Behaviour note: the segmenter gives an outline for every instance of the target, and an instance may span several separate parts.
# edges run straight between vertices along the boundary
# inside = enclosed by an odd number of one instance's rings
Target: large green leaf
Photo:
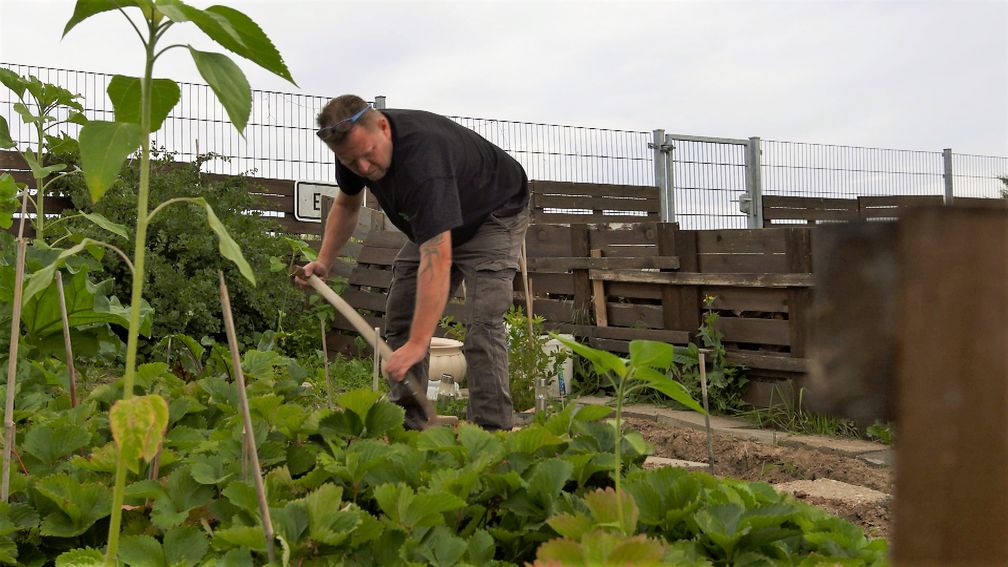
[[[112,221],[100,213],[96,213],[82,212],[83,217],[94,224],[128,240],[129,236],[125,225],[120,224]]]
[[[177,468],[169,475],[164,494],[155,499],[151,515],[151,519],[155,526],[164,530],[178,525],[185,521],[192,509],[198,507],[207,505],[213,501],[215,490],[211,487],[198,484],[193,479],[188,469],[184,468]]]
[[[66,259],[84,250],[94,242],[89,239],[85,239],[76,245],[59,253],[55,259],[37,271],[26,277],[23,291],[22,304],[27,305],[32,298],[38,293],[49,287],[53,282],[56,270],[63,265]]]
[[[107,88],[108,96],[114,107],[115,122],[141,124],[141,100],[142,80],[139,78],[116,75],[111,80]],[[150,133],[156,132],[180,98],[180,90],[177,82],[167,79],[153,79],[151,92]]]
[[[251,112],[252,100],[251,89],[243,72],[230,58],[223,54],[210,52],[205,52],[189,47],[190,52],[200,74],[212,89],[224,107],[232,123],[239,132],[243,133],[246,126]]]
[[[163,567],[167,566],[161,544],[153,537],[149,535],[127,535],[121,539],[118,557],[125,565],[132,567]]]
[[[20,206],[17,195],[22,186],[16,182],[10,174],[6,173],[0,173],[0,229],[7,229],[11,227],[13,223],[13,214]]]
[[[99,483],[81,482],[66,475],[55,475],[38,479],[33,487],[39,494],[52,502],[58,510],[51,513],[43,520],[40,533],[45,536],[72,537],[85,533],[96,521],[110,514],[111,491]]]
[[[625,377],[627,373],[627,366],[624,360],[608,352],[592,348],[572,340],[567,339],[561,336],[551,332],[550,334],[551,338],[557,339],[563,344],[569,347],[578,354],[592,362],[594,368],[600,374],[611,372],[619,378]]]
[[[692,398],[684,386],[678,382],[659,372],[651,368],[644,367],[636,369],[634,376],[647,384],[647,386],[664,394],[686,407],[702,414],[706,414],[702,406]]]
[[[206,200],[201,197],[192,201],[200,205],[205,209],[209,226],[217,234],[219,245],[219,250],[221,255],[235,263],[243,276],[255,286],[257,282],[254,273],[251,267],[245,259],[239,246],[230,235],[223,224],[216,215],[211,206]]]
[[[243,13],[225,6],[217,5],[201,10],[188,5],[178,0],[160,0],[159,9],[170,19],[177,22],[191,21],[212,39],[230,51],[255,63],[267,70],[295,84],[280,54],[268,37],[256,23]]]
[[[139,125],[134,123],[91,121],[82,127],[79,138],[82,170],[93,202],[97,203],[116,180],[127,157],[141,145],[141,130]]]
[[[60,460],[81,448],[88,446],[91,440],[91,433],[85,429],[64,419],[49,423],[37,425],[28,430],[22,443],[22,450],[36,459],[44,466],[51,469]],[[32,471],[39,472],[37,468],[33,466]]]
[[[73,329],[97,323],[107,323],[116,325],[125,329],[129,327],[129,308],[122,306],[117,297],[110,298],[106,295],[111,289],[113,283],[111,279],[95,284],[91,283],[87,272],[80,271],[64,279],[64,295],[68,324]],[[57,286],[53,283],[24,303],[22,319],[31,340],[36,342],[62,331],[62,320]],[[153,310],[145,300],[141,305],[141,322],[140,333],[149,336],[151,330]]]
[[[673,363],[674,355],[674,347],[669,344],[657,341],[645,340],[632,340],[629,345],[630,362],[633,367],[668,368]]]
[[[15,93],[18,98],[22,98],[26,87],[26,82],[22,77],[10,70],[5,68],[0,68],[0,84],[2,84]]]
[[[31,170],[33,177],[37,179],[43,179],[51,174],[62,170],[66,168],[66,164],[61,163],[45,166],[38,162],[35,156],[32,152],[24,152],[22,155],[25,160],[28,164]]]
[[[15,143],[11,137],[8,124],[5,118],[0,117],[0,149],[7,149],[15,147]]]
[[[156,455],[160,447],[167,425],[169,412],[167,403],[160,395],[138,396],[118,401],[111,408],[109,418],[110,429],[128,468],[136,474],[139,470],[139,460],[151,461]]]
[[[163,548],[167,565],[195,565],[202,560],[209,547],[209,540],[203,531],[193,526],[183,526],[169,529],[165,534],[163,542]]]
[[[83,549],[74,549],[60,554],[56,559],[56,567],[100,567],[106,565],[103,552],[93,548],[85,548]]]
[[[64,37],[70,30],[82,21],[96,14],[108,11],[116,10],[122,7],[133,6],[140,7],[146,13],[150,12],[152,5],[148,0],[78,0],[76,4],[74,12],[64,29],[63,34]]]

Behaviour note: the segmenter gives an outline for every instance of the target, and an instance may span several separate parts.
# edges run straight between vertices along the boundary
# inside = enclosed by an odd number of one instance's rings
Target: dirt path
[[[796,481],[810,481],[818,479],[828,479],[871,489],[888,494],[893,494],[892,471],[887,467],[877,467],[856,458],[805,448],[769,444],[716,434],[713,439],[716,475],[775,484]],[[655,421],[629,418],[626,425],[641,432],[642,436],[653,445],[655,456],[701,462],[707,462],[706,434],[701,431],[662,424]],[[811,504],[818,506],[863,528],[870,537],[888,538],[890,533],[892,498],[876,501],[854,498],[815,498],[798,489],[795,496]]]

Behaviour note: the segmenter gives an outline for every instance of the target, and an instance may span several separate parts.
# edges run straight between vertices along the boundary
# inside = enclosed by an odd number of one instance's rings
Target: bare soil
[[[813,449],[763,443],[716,433],[713,438],[713,450],[715,457],[714,473],[718,476],[776,484],[794,481],[825,478],[875,490],[891,495],[893,491],[893,472],[887,467],[878,467],[857,458]],[[694,429],[677,427],[650,420],[629,418],[626,425],[641,432],[642,436],[654,446],[654,456],[701,462],[707,462],[706,433]],[[817,506],[862,528],[869,537],[889,538],[891,529],[892,497],[880,501],[867,501],[857,498],[821,498],[799,491],[794,496],[808,503]]]

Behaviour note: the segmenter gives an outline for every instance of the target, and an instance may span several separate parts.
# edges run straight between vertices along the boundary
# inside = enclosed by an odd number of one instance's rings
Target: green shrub
[[[220,255],[216,238],[202,220],[203,212],[192,205],[179,205],[154,218],[148,230],[147,277],[145,297],[154,309],[153,336],[182,334],[194,337],[208,336],[218,342],[225,342],[216,272],[222,269],[228,281],[236,331],[243,348],[253,345],[265,330],[286,329],[289,348],[283,353],[293,356],[308,354],[318,346],[318,319],[332,312],[315,294],[308,295],[293,286],[287,270],[292,260],[291,247],[272,220],[253,212],[256,205],[247,180],[241,177],[216,178],[212,181],[205,180],[201,170],[202,164],[219,157],[212,154],[199,156],[194,163],[175,162],[171,154],[161,154],[152,164],[150,207],[177,197],[204,197],[243,251],[254,272],[260,285],[253,286],[240,276],[234,264]],[[85,186],[78,180],[67,180],[62,185],[79,211],[97,212],[129,228],[131,241],[133,236],[139,175],[135,163],[124,167],[122,180],[112,187],[99,203],[92,205]],[[121,297],[130,297],[131,278],[127,267],[116,255],[108,254],[103,261],[104,274],[115,279],[113,293]],[[73,232],[85,236],[107,238],[109,234],[80,219],[72,219],[69,223]]]

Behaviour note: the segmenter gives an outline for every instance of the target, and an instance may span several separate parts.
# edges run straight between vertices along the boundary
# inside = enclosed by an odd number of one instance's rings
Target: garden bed
[[[889,494],[893,494],[893,474],[891,468],[875,466],[857,458],[808,448],[772,444],[721,434],[714,434],[715,475],[753,481],[761,481],[776,485],[795,481],[829,479]],[[818,496],[799,490],[794,493],[796,497],[845,519],[862,528],[869,537],[888,538],[891,533],[892,497],[880,501],[862,498],[855,493],[845,495],[842,490],[827,497]],[[701,462],[707,462],[706,434],[702,431],[660,423],[653,420],[628,418],[626,426],[638,431],[653,446],[654,456]]]

